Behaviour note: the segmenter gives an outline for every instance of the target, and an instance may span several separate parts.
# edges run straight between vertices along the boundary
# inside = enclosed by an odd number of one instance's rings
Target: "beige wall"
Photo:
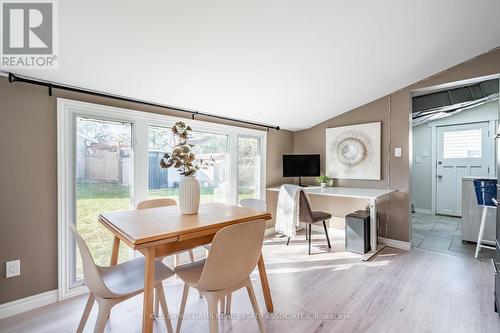
[[[171,112],[161,109],[73,93],[57,92],[54,97],[49,97],[46,88],[20,83],[9,84],[6,77],[0,77],[0,224],[0,304],[47,291],[57,289],[57,198],[56,97],[61,97],[150,112],[180,116],[184,115],[177,112]],[[281,183],[281,154],[293,152],[293,133],[285,130],[276,131],[270,130],[268,137],[267,166],[266,174],[268,184],[275,185]],[[5,261],[21,259],[21,277],[5,279]],[[207,118],[197,117],[201,120],[210,120]]]
[[[399,192],[391,196],[385,208],[379,207],[383,211],[388,211],[387,216],[380,219],[381,227],[379,232],[381,236],[403,241],[410,241],[410,156],[411,152],[409,119],[411,110],[411,92],[416,89],[482,76],[500,73],[500,49],[496,49],[430,78],[405,88],[317,125],[307,130],[294,132],[294,153],[319,153],[322,157],[322,167],[324,171],[325,157],[325,128],[377,121],[382,121],[382,179],[378,181],[338,180],[334,184],[340,186],[390,188],[398,189]],[[402,147],[402,157],[398,158],[393,156],[394,147]],[[352,209],[346,211],[358,209],[357,203],[353,203]],[[334,215],[342,215],[343,211]],[[346,206],[342,206],[345,211]]]

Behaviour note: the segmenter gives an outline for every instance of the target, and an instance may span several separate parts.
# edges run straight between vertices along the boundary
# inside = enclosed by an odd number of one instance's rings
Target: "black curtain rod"
[[[276,126],[243,120],[220,116],[202,112],[171,106],[123,96],[119,95],[109,94],[103,92],[87,89],[46,81],[36,79],[28,77],[19,76],[12,73],[8,73],[9,83],[20,82],[42,86],[47,87],[49,91],[49,96],[52,96],[52,90],[57,89],[80,93],[101,97],[135,103],[172,110],[180,112],[189,113],[193,120],[198,115],[234,122],[270,129],[280,130],[280,126]]]

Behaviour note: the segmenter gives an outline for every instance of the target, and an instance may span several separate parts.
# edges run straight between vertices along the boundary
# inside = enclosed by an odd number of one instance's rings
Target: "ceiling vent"
[[[413,109],[412,116],[414,126],[455,114],[463,110],[473,107],[490,100],[498,99],[499,93],[499,79],[493,79],[484,81],[447,90],[431,93],[426,95],[416,96],[412,98],[412,105]]]

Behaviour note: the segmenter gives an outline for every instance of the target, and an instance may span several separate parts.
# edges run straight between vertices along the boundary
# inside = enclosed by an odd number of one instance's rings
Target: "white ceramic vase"
[[[181,179],[179,187],[179,205],[181,214],[189,215],[198,213],[200,200],[200,186],[198,180],[193,176],[181,176]]]
[[[320,183],[320,187],[322,188],[326,188],[327,187],[327,183]]]

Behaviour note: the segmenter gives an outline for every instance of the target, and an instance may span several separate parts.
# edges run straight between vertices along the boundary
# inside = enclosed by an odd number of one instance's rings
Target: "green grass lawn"
[[[112,183],[95,183],[79,182],[77,185],[76,198],[77,228],[85,240],[97,265],[108,265],[110,259],[113,235],[103,227],[98,221],[99,214],[105,212],[130,209],[131,203],[128,187]],[[126,245],[122,244],[119,253],[119,261],[123,261],[129,259],[129,249]],[[82,266],[79,254],[77,260],[76,272],[78,277],[82,277]]]
[[[104,183],[78,182],[76,188],[76,198],[77,228],[85,240],[97,264],[105,266],[109,264],[112,244],[112,234],[103,227],[98,221],[99,213],[131,209],[132,208],[130,196],[128,187],[115,183]],[[225,201],[225,194],[220,194],[214,193],[214,188],[202,187],[201,192],[201,202],[206,202]],[[167,189],[150,190],[150,198],[170,197],[177,200],[179,190],[167,188]],[[129,258],[132,252],[126,245],[121,244],[119,255],[119,262],[123,262]],[[76,267],[77,277],[82,277],[82,265],[80,255],[77,255],[77,265]],[[253,195],[247,191],[243,191],[239,195],[239,199]]]

